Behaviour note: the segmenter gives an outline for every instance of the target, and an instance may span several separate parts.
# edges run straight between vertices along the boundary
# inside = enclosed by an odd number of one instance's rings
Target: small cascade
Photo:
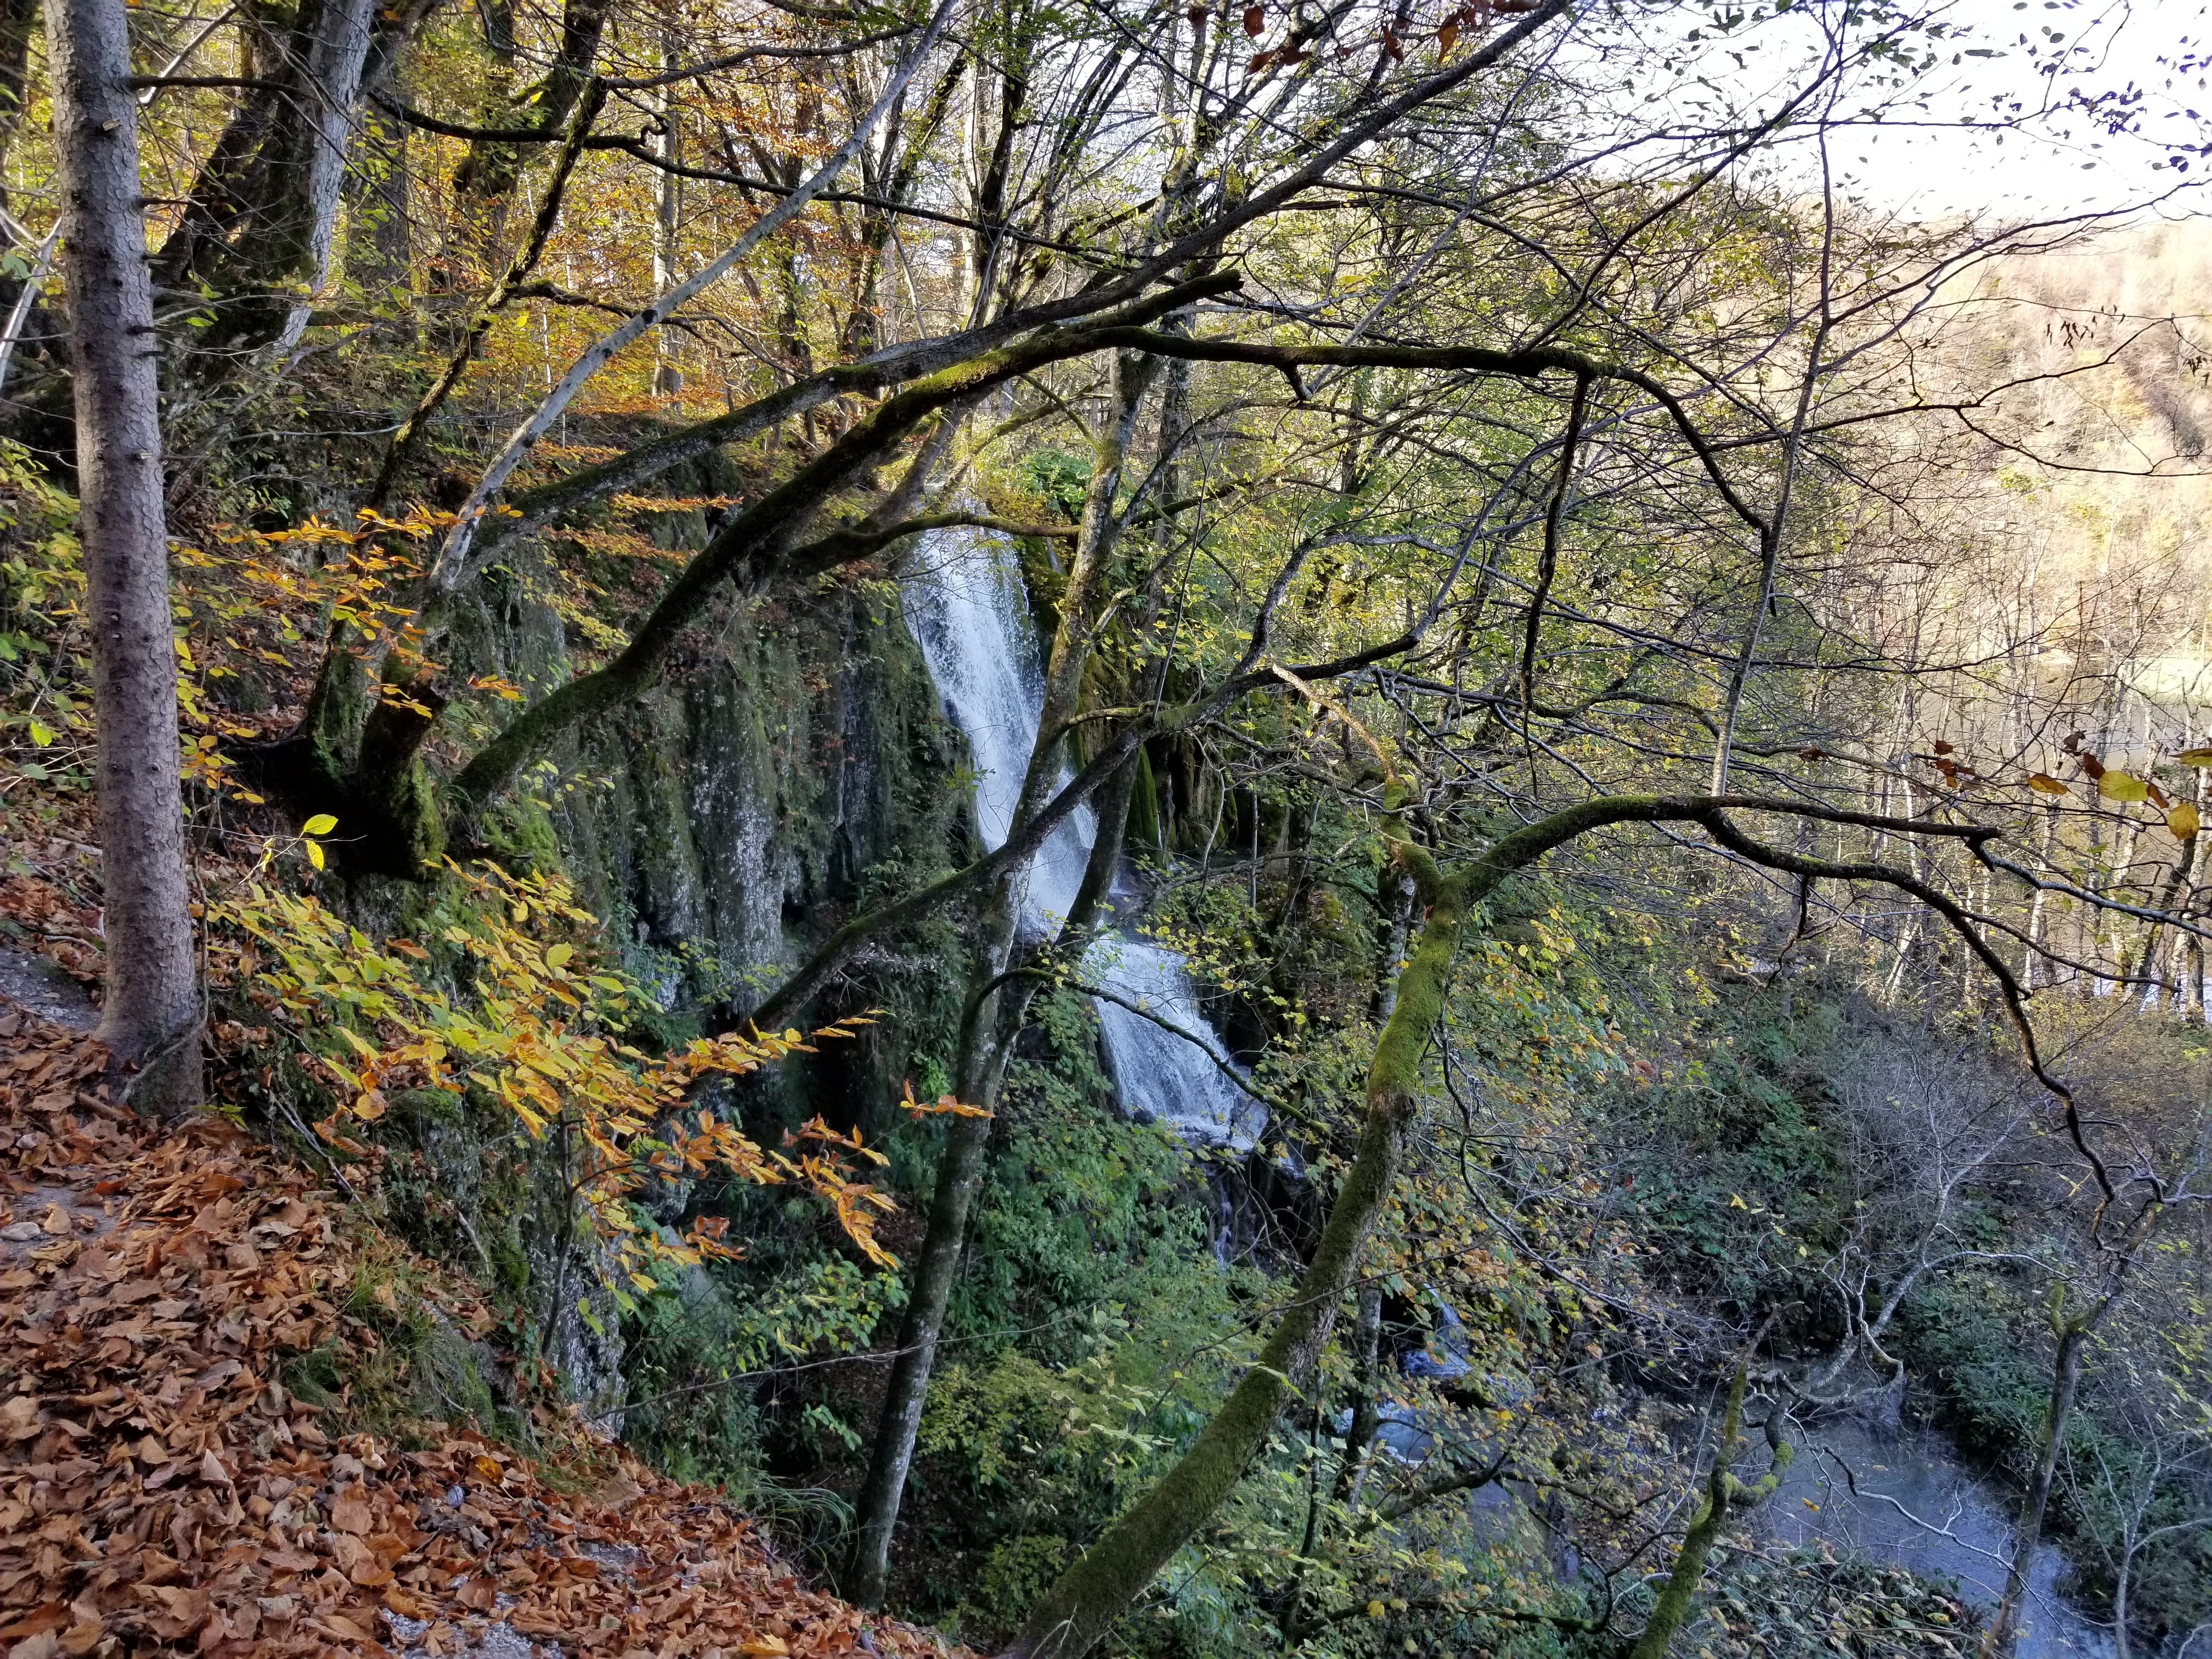
[[[972,529],[947,529],[926,533],[903,589],[904,612],[950,715],[969,740],[976,771],[975,801],[980,833],[994,849],[1006,839],[1034,742],[1042,696],[1042,676],[1018,566],[1004,538]],[[1265,1111],[1223,1073],[1230,1057],[1200,1010],[1182,957],[1131,933],[1115,933],[1099,939],[1084,957],[1084,976],[1145,1013],[1104,999],[1097,1000],[1109,1065],[1123,1109],[1135,1120],[1166,1121],[1190,1143],[1249,1151],[1265,1124]],[[1030,864],[1022,900],[1024,915],[1040,932],[1065,915],[1079,890],[1097,826],[1087,806],[1070,817]],[[1160,1026],[1160,1019],[1198,1038],[1204,1047]]]

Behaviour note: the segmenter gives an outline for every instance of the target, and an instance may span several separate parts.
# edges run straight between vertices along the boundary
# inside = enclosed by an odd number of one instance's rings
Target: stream
[[[1994,1608],[2002,1583],[2011,1522],[2008,1505],[1972,1478],[1942,1436],[1925,1429],[1880,1430],[1847,1420],[1820,1425],[1759,1518],[1771,1540],[1788,1546],[1822,1542],[1918,1572],[1953,1577],[1968,1600]],[[967,738],[974,762],[978,829],[990,848],[1005,843],[1034,743],[1043,682],[1019,567],[1005,538],[983,531],[951,528],[926,533],[902,589],[907,623],[925,656],[946,712]],[[1266,1123],[1265,1110],[1222,1073],[1228,1054],[1203,1016],[1182,957],[1125,931],[1103,936],[1085,956],[1084,972],[1091,983],[1145,1007],[1197,1040],[1179,1036],[1112,1001],[1096,1000],[1105,1051],[1121,1109],[1135,1121],[1164,1122],[1192,1145],[1249,1151]],[[2065,1558],[2048,1543],[2037,1554],[2017,1659],[2105,1659],[2114,1645],[2057,1590]],[[1085,807],[1059,830],[1028,868],[1021,902],[1029,931],[1041,933],[1063,916],[1076,896],[1096,831],[1095,816]],[[1427,1437],[1411,1419],[1386,1425],[1385,1443],[1396,1455],[1419,1460]],[[1846,1465],[1858,1481],[1855,1498],[1841,1474]]]
[[[2002,1593],[2014,1521],[2013,1499],[1981,1484],[1962,1464],[1954,1448],[1937,1431],[1922,1427],[1877,1428],[1854,1419],[1824,1422],[1807,1435],[1785,1480],[1755,1519],[1775,1541],[1790,1545],[1825,1542],[1839,1553],[1851,1551],[1920,1573],[1954,1578],[1965,1600],[1993,1610]],[[2018,1659],[2102,1659],[2115,1650],[2107,1631],[2088,1620],[2057,1588],[2069,1565],[2063,1553],[2046,1540],[2033,1559]]]

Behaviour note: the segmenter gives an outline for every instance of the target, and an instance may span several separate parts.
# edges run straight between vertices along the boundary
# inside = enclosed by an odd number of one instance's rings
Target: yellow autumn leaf
[[[313,840],[307,840],[305,843],[306,852],[311,864],[316,870],[325,868],[325,859],[320,844]]]
[[[2169,830],[2177,838],[2186,840],[2195,836],[2200,829],[2200,817],[2197,807],[2191,803],[2185,801],[2175,805],[2169,811],[2166,820]]]
[[[2100,793],[2110,800],[2124,803],[2140,802],[2148,798],[2148,787],[2144,781],[2126,772],[2114,769],[2106,769],[2098,780]]]
[[[2212,746],[2198,746],[2180,751],[2175,757],[2183,763],[2199,767],[2212,767]]]
[[[2027,781],[2030,787],[2039,793],[2054,796],[2063,796],[2068,793],[2067,785],[2041,771],[2029,775]]]
[[[303,832],[308,836],[319,836],[329,834],[337,825],[337,820],[335,815],[322,812],[311,817],[303,824]]]

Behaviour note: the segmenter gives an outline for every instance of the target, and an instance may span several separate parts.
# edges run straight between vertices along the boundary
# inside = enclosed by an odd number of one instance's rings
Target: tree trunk
[[[844,1590],[848,1599],[869,1608],[880,1605],[889,1573],[888,1555],[952,1279],[957,1273],[969,1208],[981,1182],[989,1119],[954,1118],[859,1509]],[[1118,419],[1099,442],[1085,515],[1050,656],[1036,737],[1008,833],[1018,832],[1059,789],[1063,729],[1075,710],[1091,642],[1091,611],[1119,526],[1113,514],[1137,414],[1154,375],[1150,363],[1123,353],[1117,360]],[[1018,929],[1026,871],[1016,868],[996,883],[982,948],[971,970],[970,1006],[963,1024],[958,1085],[962,1101],[994,1110],[1008,1054],[1035,992],[1035,981],[1002,983]],[[1084,880],[1062,925],[1062,940],[1078,939],[1108,892],[1119,860],[1134,769],[1125,764],[1106,790]]]
[[[868,1609],[881,1606],[888,1581],[890,1545],[901,1504],[951,1285],[957,1277],[968,1219],[981,1175],[991,1119],[957,1115],[951,1120],[925,1237],[899,1334],[898,1349],[878,1420],[867,1474],[857,1498],[854,1540],[842,1591],[847,1600]]]
[[[335,232],[371,42],[374,0],[325,0],[306,50],[305,78],[310,108],[302,125],[303,152],[289,158],[289,168],[275,184],[274,202],[292,204],[277,216],[278,231],[270,271],[272,280],[292,279],[304,283],[309,292],[288,304],[274,343],[279,351],[289,350],[304,333],[313,310],[313,295],[326,287],[332,273]]]
[[[981,1184],[984,1158],[993,1121],[989,1116],[955,1115],[950,1121],[922,1246],[899,1332],[896,1355],[882,1406],[868,1468],[856,1504],[854,1540],[841,1591],[848,1600],[866,1609],[881,1606],[888,1581],[890,1546],[901,1505],[950,1293],[957,1274],[973,1200]],[[985,945],[975,966],[975,983],[986,988],[967,1012],[955,1085],[963,1103],[994,1111],[1003,1067],[995,1063],[1000,1014],[996,986],[1012,946],[1018,876],[995,884]]]
[[[666,168],[659,174],[653,270],[653,293],[665,292],[676,285],[682,210],[681,178],[672,169],[681,162],[681,107],[674,82],[662,91],[655,112],[661,126],[653,148]],[[673,397],[682,391],[683,374],[674,359],[675,340],[672,330],[663,328],[653,331],[655,362],[652,387],[657,396]],[[672,29],[664,31],[662,58],[663,72],[672,73],[679,67],[679,46]]]
[[[1748,1486],[1733,1476],[1749,1358],[1747,1353],[1732,1381],[1705,1500],[1690,1523],[1677,1559],[1657,1597],[1652,1615],[1630,1652],[1627,1659],[1665,1659],[1674,1639],[1687,1619],[1708,1559],[1729,1516],[1755,1508],[1776,1490],[1792,1461],[1793,1446],[1777,1438],[1771,1418],[1767,1429],[1773,1460],[1767,1474]]]
[[[83,547],[97,731],[98,813],[102,846],[106,980],[100,1036],[120,1066],[137,1068],[127,1092],[136,1104],[170,1114],[202,1101],[198,1006],[179,782],[176,669],[168,592],[161,434],[151,297],[142,210],[137,133],[126,13],[123,0],[48,0],[46,13],[57,157],[61,176]]]
[[[1982,1647],[1984,1659],[2009,1659],[2017,1643],[2019,1621],[2027,1589],[2033,1556],[2039,1545],[2057,1461],[2078,1389],[2082,1351],[2092,1325],[2079,1318],[2059,1324],[2051,1392],[2037,1462],[2022,1504],[2003,1594]]]
[[[1376,1021],[1387,1021],[1395,1008],[1397,986],[1414,908],[1415,890],[1411,878],[1394,870],[1385,870],[1378,878],[1378,907],[1388,918],[1379,954],[1372,1010]]]
[[[206,325],[192,341],[191,370],[204,380],[219,380],[237,372],[264,346],[289,349],[306,329],[313,311],[312,293],[325,286],[332,272],[335,231],[367,76],[382,76],[429,10],[428,0],[410,0],[379,15],[374,0],[304,0],[291,20],[248,10],[240,15],[247,75],[259,83],[246,89],[191,184],[182,216],[155,261],[164,289],[205,289],[220,301],[206,308]]]
[[[1425,881],[1431,907],[1401,981],[1396,1008],[1380,1038],[1368,1078],[1366,1127],[1306,1273],[1258,1357],[1198,1438],[1167,1474],[1117,1520],[1036,1603],[1008,1653],[1026,1659],[1078,1659],[1096,1644],[1171,1555],[1210,1517],[1268,1439],[1281,1410],[1312,1373],[1371,1230],[1386,1209],[1416,1112],[1416,1086],[1432,1025],[1441,1011],[1468,898],[1466,882]],[[1425,855],[1412,853],[1433,874]]]
[[[1365,1126],[1306,1271],[1256,1359],[1185,1454],[1152,1488],[1117,1519],[1036,1602],[1005,1659],[1080,1659],[1229,1495],[1270,1436],[1283,1407],[1306,1382],[1325,1344],[1369,1235],[1385,1212],[1418,1110],[1417,1091],[1431,1029],[1441,1015],[1463,918],[1507,877],[1577,836],[1603,825],[1695,819],[1721,835],[1727,822],[1698,798],[1604,797],[1560,811],[1501,838],[1463,872],[1447,878],[1425,850],[1395,842],[1395,854],[1413,876],[1428,911],[1399,981],[1396,1004],[1379,1037],[1367,1078]]]
[[[1358,1294],[1355,1346],[1358,1368],[1357,1389],[1333,1496],[1337,1504],[1355,1505],[1370,1464],[1370,1451],[1381,1425],[1381,1387],[1380,1348],[1382,1294],[1380,1285],[1370,1281],[1362,1286]]]
[[[983,1160],[992,1119],[956,1115],[951,1121],[928,1220],[867,1471],[856,1508],[854,1543],[842,1589],[848,1599],[866,1608],[881,1606],[888,1582],[890,1547],[902,1498],[951,1289],[957,1275],[969,1214],[983,1179]],[[1017,870],[996,884],[986,947],[975,967],[975,1006],[964,1022],[957,1082],[962,1101],[995,1112],[1009,1054],[1038,985],[1031,979],[996,985],[1012,952],[1023,872]],[[1097,842],[1061,936],[1064,941],[1083,933],[1109,888],[1121,845],[1116,827],[1124,818],[1135,769],[1127,765],[1102,793]]]

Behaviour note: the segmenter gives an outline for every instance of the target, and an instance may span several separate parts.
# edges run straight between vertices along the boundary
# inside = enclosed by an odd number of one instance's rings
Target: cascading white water
[[[951,529],[926,533],[902,590],[908,627],[921,648],[948,714],[968,738],[976,770],[975,802],[980,833],[994,849],[1006,841],[1034,744],[1043,684],[1018,563],[1004,538],[975,530]],[[1109,934],[1095,942],[1083,961],[1086,979],[1201,1040],[1204,1048],[1114,1001],[1097,1000],[1110,1070],[1125,1113],[1141,1121],[1164,1121],[1191,1142],[1248,1150],[1265,1124],[1265,1111],[1222,1073],[1227,1054],[1200,1012],[1180,956],[1129,934]],[[1079,890],[1096,830],[1096,817],[1085,807],[1059,829],[1029,866],[1022,900],[1024,915],[1039,929],[1063,918]]]

